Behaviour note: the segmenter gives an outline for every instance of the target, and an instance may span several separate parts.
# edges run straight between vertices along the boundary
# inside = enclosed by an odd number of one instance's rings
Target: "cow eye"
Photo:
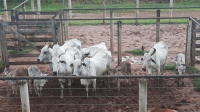
[[[143,58],[140,59],[143,61]]]
[[[73,64],[70,64],[70,67],[73,67]]]
[[[67,62],[63,61],[61,61],[59,62],[65,64]]]
[[[47,52],[45,51],[42,53],[47,54]]]

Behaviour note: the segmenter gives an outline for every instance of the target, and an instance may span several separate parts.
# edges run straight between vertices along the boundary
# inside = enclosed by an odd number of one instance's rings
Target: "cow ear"
[[[84,66],[86,66],[86,64],[84,63],[81,64]]]
[[[52,48],[49,48],[49,51],[52,55]]]
[[[156,64],[155,59],[154,61],[151,57],[151,61],[155,64]]]
[[[152,52],[151,56],[155,54],[156,50],[157,49],[153,48],[153,52]]]

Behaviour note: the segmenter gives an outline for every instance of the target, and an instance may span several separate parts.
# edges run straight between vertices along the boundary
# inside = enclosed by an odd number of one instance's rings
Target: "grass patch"
[[[192,80],[192,81],[194,88],[195,91],[200,91],[200,78],[196,78]]]
[[[191,74],[195,74],[200,72],[196,67],[187,67],[186,69],[186,73]]]
[[[31,49],[26,49],[24,50],[8,50],[8,53],[11,54],[27,54],[31,52]]]
[[[174,65],[167,65],[163,68],[166,70],[176,71],[174,70],[176,70],[176,66]]]
[[[0,72],[3,72],[4,70],[5,65],[3,61],[0,61]]]
[[[134,55],[144,55],[143,51],[140,49],[136,49],[131,51],[127,51],[125,52],[130,53]]]

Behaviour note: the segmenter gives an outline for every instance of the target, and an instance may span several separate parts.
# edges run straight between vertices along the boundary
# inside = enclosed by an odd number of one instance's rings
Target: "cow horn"
[[[151,61],[155,64],[156,64],[155,59],[154,61],[151,57]]]
[[[151,56],[155,54],[156,50],[157,49],[153,48],[154,50],[151,55]]]

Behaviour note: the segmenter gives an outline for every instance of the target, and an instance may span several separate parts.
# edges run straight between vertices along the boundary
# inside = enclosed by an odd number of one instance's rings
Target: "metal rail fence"
[[[21,111],[20,97],[18,95],[14,97],[11,93],[11,88],[6,85],[4,81],[11,80],[17,80],[40,79],[48,79],[48,83],[44,87],[42,91],[42,96],[40,97],[34,93],[30,94],[29,92],[30,108],[31,112],[55,111],[55,110],[59,112],[64,111],[86,111],[90,112],[94,111],[105,112],[109,111],[144,112],[152,110],[157,107],[166,108],[170,108],[175,109],[181,112],[196,112],[200,111],[200,106],[198,102],[200,98],[200,94],[194,90],[200,89],[193,86],[194,80],[200,77],[200,74],[194,74],[178,76],[173,74],[168,75],[160,76],[133,75],[123,76],[113,76],[81,77],[73,77],[75,76],[67,77],[59,77],[55,76],[43,77],[0,77],[1,83],[0,91],[1,95],[1,99],[2,105],[0,106],[2,111]],[[72,86],[72,96],[68,95],[68,89],[67,86],[64,90],[64,98],[60,100],[60,91],[57,79],[73,79],[74,82]],[[92,79],[97,78],[97,87],[96,94],[90,87],[88,99],[86,96],[85,88],[79,84],[79,79]],[[116,78],[120,78],[129,81],[125,81],[121,84],[121,88],[119,92],[117,90]],[[103,85],[103,81],[108,78],[112,80],[110,89],[107,85]],[[184,85],[178,85],[176,78],[183,78]],[[157,83],[156,78],[159,78],[159,83]],[[150,78],[150,82],[148,81]]]

